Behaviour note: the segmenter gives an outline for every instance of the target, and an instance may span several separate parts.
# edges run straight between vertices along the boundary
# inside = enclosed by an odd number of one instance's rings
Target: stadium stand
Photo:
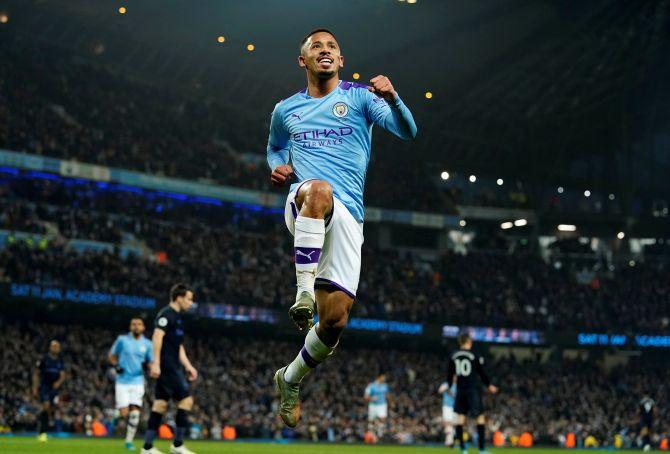
[[[284,265],[292,262],[291,245],[285,234],[282,215],[252,211],[239,207],[188,203],[158,194],[142,194],[104,189],[93,183],[32,178],[25,176],[5,175],[0,226],[5,230],[38,233],[52,232],[51,240],[40,248],[17,240],[0,252],[0,275],[5,282],[53,285],[161,298],[166,287],[181,277],[194,283],[202,301],[284,309],[293,292],[292,270]],[[356,309],[358,316],[411,321],[436,321],[543,329],[587,328],[592,329],[637,329],[661,331],[669,327],[667,291],[670,284],[665,262],[652,259],[634,266],[585,272],[581,267],[567,264],[559,269],[541,259],[537,251],[481,251],[464,255],[446,251],[433,261],[415,253],[366,247],[364,251],[364,269]],[[66,244],[67,239],[83,239],[111,243],[108,251],[85,250],[77,252]],[[132,246],[139,254],[122,255],[121,245]]]
[[[189,340],[189,348],[203,378],[194,385],[197,407],[194,420],[198,438],[220,438],[223,426],[234,426],[239,438],[295,438],[352,442],[362,441],[367,430],[367,408],[362,396],[366,385],[379,371],[388,373],[393,399],[389,431],[399,441],[423,443],[442,441],[440,397],[436,390],[443,377],[444,353],[347,348],[313,380],[307,379],[303,411],[307,418],[295,432],[282,429],[274,417],[273,409],[276,404],[271,386],[272,367],[276,358],[290,359],[295,346],[289,342],[222,337]],[[639,430],[634,415],[638,397],[652,389],[657,401],[667,401],[670,377],[666,368],[639,368],[632,364],[603,371],[592,362],[578,359],[541,362],[535,359],[518,359],[511,354],[497,359],[489,366],[495,377],[506,377],[501,384],[505,395],[487,400],[492,433],[499,430],[508,438],[530,431],[535,440],[556,444],[570,432],[582,440],[592,434],[602,446],[612,446],[615,435],[621,435],[629,446]],[[56,423],[62,430],[85,433],[92,420],[100,420],[113,432],[113,383],[106,360],[106,353],[117,333],[104,328],[31,323],[2,319],[0,340],[6,347],[1,353],[3,362],[14,366],[0,370],[0,424],[17,430],[34,428],[36,407],[29,394],[30,371],[50,339],[62,339],[68,376],[63,393],[61,416]],[[659,417],[660,422],[669,416],[665,407]]]

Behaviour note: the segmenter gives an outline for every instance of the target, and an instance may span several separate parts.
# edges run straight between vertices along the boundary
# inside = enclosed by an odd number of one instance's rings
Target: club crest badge
[[[346,116],[348,112],[348,107],[345,103],[341,102],[339,102],[334,105],[333,109],[333,113],[336,117],[341,118]]]

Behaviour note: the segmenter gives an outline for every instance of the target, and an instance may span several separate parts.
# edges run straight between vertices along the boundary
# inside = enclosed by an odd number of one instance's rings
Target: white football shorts
[[[377,419],[386,419],[388,415],[388,404],[368,404],[368,420],[373,421]]]
[[[333,198],[334,206],[330,219],[326,219],[326,230],[324,244],[317,268],[316,285],[323,284],[329,284],[347,293],[350,297],[355,298],[360,276],[361,264],[361,250],[364,239],[363,232],[363,223],[358,223],[347,208],[334,196]],[[298,210],[294,200],[301,185],[288,195],[285,207],[285,221],[290,234],[295,235],[295,220],[298,215]]]
[[[442,407],[442,412],[443,422],[452,424],[456,422],[456,415],[453,407],[445,406]]]
[[[141,408],[143,404],[143,397],[145,393],[145,388],[144,384],[124,384],[116,383],[115,388],[116,405],[117,409],[129,407],[132,404]]]

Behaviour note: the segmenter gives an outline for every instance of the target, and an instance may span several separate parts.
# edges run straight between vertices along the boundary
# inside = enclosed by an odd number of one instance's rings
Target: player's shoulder
[[[351,95],[357,95],[369,93],[367,85],[354,82],[346,81],[342,80],[339,85],[339,88],[341,91]]]
[[[457,359],[466,358],[472,361],[475,360],[476,356],[474,353],[468,350],[457,350],[451,354],[451,359]]]
[[[168,305],[159,310],[156,316],[155,321],[155,325],[159,327],[165,327],[168,323],[174,319],[176,312]]]
[[[119,334],[115,339],[114,344],[112,348],[117,348],[117,349],[124,344],[126,337],[126,335],[124,334]]]
[[[352,103],[359,104],[366,104],[375,99],[375,97],[368,89],[366,85],[354,82],[345,81],[341,81],[338,87],[340,97],[346,99],[350,99]]]
[[[158,318],[162,316],[171,315],[172,311],[173,312],[175,311],[169,306],[171,305],[167,305],[163,307],[157,312],[156,318]]]
[[[282,99],[275,104],[274,111],[276,113],[280,113],[285,112],[285,110],[293,104],[300,101],[304,99],[307,92],[306,88],[301,89],[301,90],[286,98]]]

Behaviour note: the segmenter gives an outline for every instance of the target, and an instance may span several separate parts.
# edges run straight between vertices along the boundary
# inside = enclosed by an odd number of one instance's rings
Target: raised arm
[[[378,76],[370,80],[371,85],[368,88],[370,93],[367,97],[367,113],[369,120],[382,127],[388,131],[403,139],[407,140],[415,138],[417,133],[417,126],[410,111],[400,98],[387,77],[383,76]]]

